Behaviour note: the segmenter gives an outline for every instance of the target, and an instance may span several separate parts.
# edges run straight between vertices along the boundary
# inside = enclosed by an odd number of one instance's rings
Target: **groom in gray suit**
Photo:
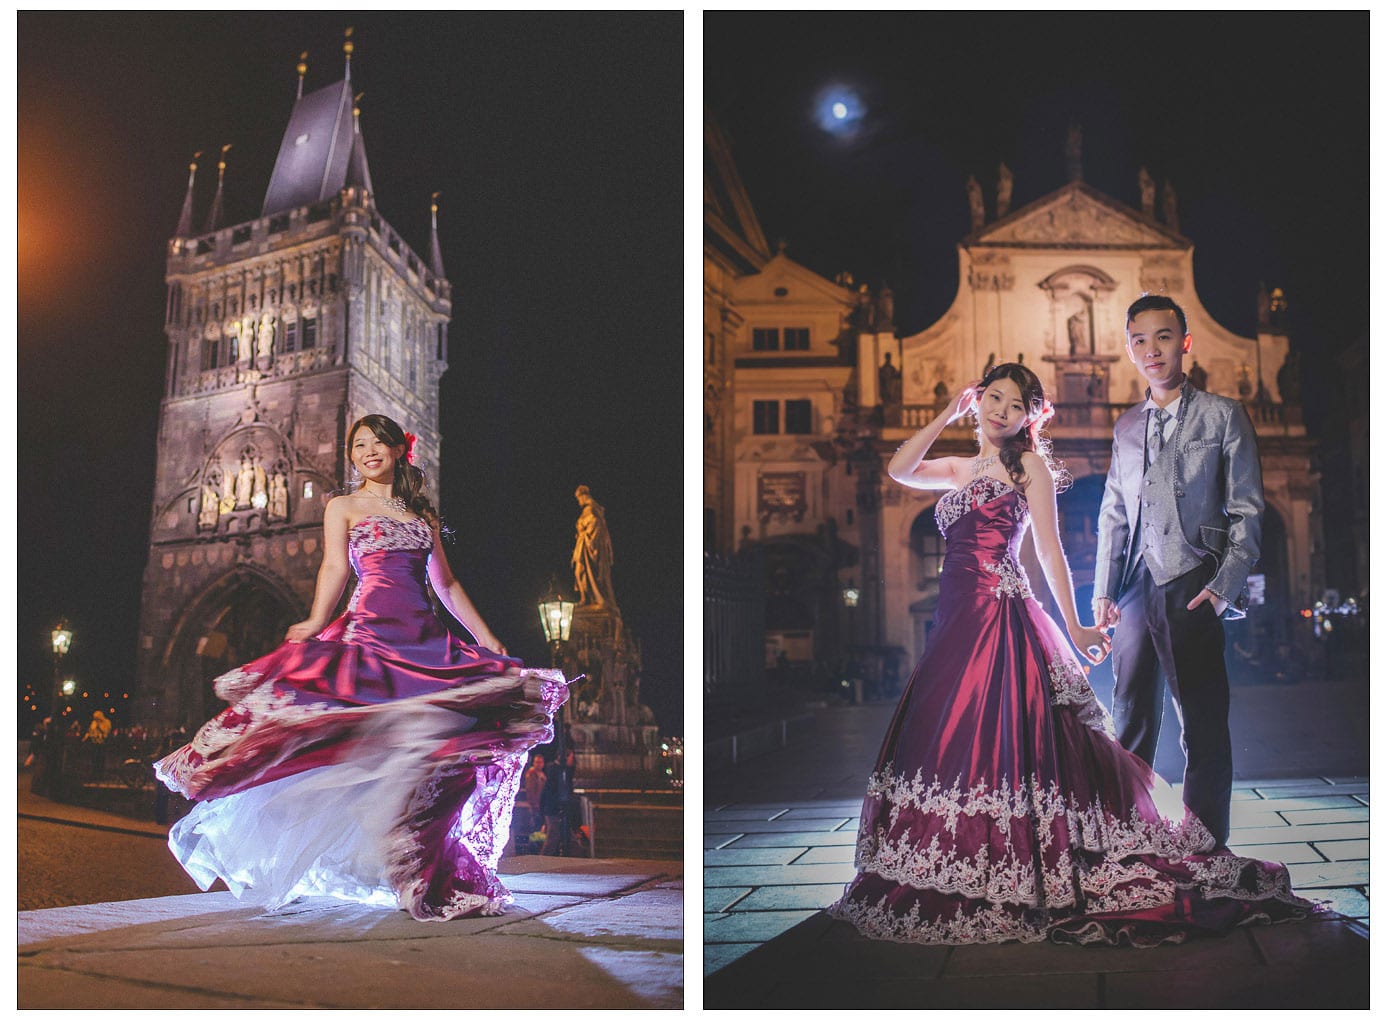
[[[1126,353],[1149,385],[1148,397],[1116,420],[1111,462],[1099,518],[1093,609],[1096,625],[1116,627],[1111,651],[1115,678],[1113,717],[1121,744],[1151,765],[1155,755],[1167,686],[1175,698],[1186,759],[1183,801],[1224,846],[1228,833],[1233,764],[1228,725],[1229,693],[1222,622],[1244,617],[1247,578],[1258,557],[1264,501],[1255,431],[1240,402],[1194,388],[1181,368],[1192,341],[1182,308],[1166,296],[1144,295],[1127,309]]]

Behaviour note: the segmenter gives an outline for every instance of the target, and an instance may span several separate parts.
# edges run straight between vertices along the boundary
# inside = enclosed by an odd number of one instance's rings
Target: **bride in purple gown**
[[[217,678],[214,690],[231,706],[200,728],[192,742],[155,763],[156,776],[171,789],[199,803],[169,831],[170,850],[204,891],[220,877],[238,899],[274,910],[299,897],[327,897],[398,906],[420,921],[501,912],[511,899],[496,874],[527,752],[552,736],[552,716],[568,696],[561,672],[524,668],[493,635],[450,570],[440,541],[438,516],[423,491],[424,473],[410,463],[413,438],[386,416],[369,415],[354,423],[347,436],[350,459],[362,481],[359,490],[330,500],[324,512],[324,554],[309,618],[290,627],[282,646]],[[462,644],[436,617],[425,585],[481,644]],[[345,613],[329,623],[351,568],[359,580]]]
[[[956,944],[1013,940],[1154,945],[1245,924],[1306,916],[1313,904],[1293,895],[1286,867],[1214,849],[1214,837],[1146,764],[1116,743],[1108,714],[1093,695],[1080,660],[1100,663],[1110,650],[1107,635],[1078,621],[1072,582],[1057,533],[1056,480],[1066,474],[1052,462],[1041,429],[1051,412],[1036,375],[1020,364],[1001,364],[961,393],[949,409],[900,448],[888,468],[895,481],[921,489],[945,489],[935,513],[946,544],[934,633],[895,711],[869,783],[855,850],[856,877],[829,912],[873,939]],[[1044,573],[1067,626],[1063,633],[1034,598],[1017,553],[1029,524]],[[924,459],[944,427],[970,412],[977,413],[979,456]]]

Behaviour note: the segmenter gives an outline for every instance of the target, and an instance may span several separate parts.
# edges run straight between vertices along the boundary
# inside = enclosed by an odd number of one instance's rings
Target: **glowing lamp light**
[[[70,696],[74,694],[77,686],[75,681],[71,679],[67,679],[63,681],[61,686],[63,695]]]
[[[842,591],[842,597],[844,605],[851,608],[858,607],[860,600],[861,592],[857,587],[845,587]]]
[[[570,636],[574,603],[565,599],[556,587],[556,583],[551,581],[550,590],[538,605],[542,625],[546,639],[551,645],[566,642]]]
[[[72,639],[72,632],[65,627],[65,622],[61,622],[52,632],[52,644],[54,653],[60,656],[64,655],[70,650]]]
[[[264,509],[268,502],[268,498],[265,492],[256,492],[252,498],[252,506],[257,509]]]

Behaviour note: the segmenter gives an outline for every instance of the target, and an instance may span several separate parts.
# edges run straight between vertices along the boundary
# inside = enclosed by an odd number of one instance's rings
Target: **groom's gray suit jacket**
[[[1259,556],[1264,499],[1255,432],[1243,406],[1236,400],[1198,390],[1187,381],[1181,391],[1174,434],[1144,473],[1148,420],[1143,401],[1122,414],[1115,423],[1112,456],[1099,518],[1094,595],[1117,601],[1140,554],[1157,584],[1166,583],[1212,558],[1218,561],[1217,572],[1205,586],[1231,605],[1224,619],[1242,618],[1247,601],[1246,580]]]

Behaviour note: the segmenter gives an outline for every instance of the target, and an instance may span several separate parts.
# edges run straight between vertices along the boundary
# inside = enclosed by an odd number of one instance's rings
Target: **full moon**
[[[842,101],[833,103],[832,109],[832,113],[835,118],[841,120],[847,116],[848,110],[846,105]]]

